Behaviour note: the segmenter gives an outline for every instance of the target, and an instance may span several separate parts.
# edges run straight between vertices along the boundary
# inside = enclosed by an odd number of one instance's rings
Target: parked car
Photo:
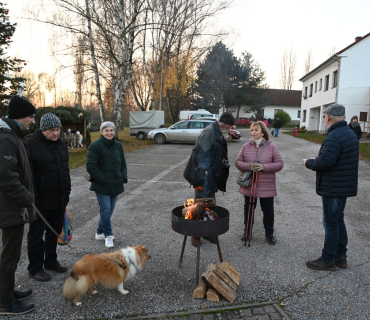
[[[239,117],[237,121],[237,125],[241,125],[246,126],[251,124],[251,122],[248,118],[244,117]]]
[[[232,140],[239,140],[241,137],[241,135],[239,131],[235,130],[230,130],[230,135],[231,133]]]
[[[177,123],[173,125],[168,128],[162,128],[151,130],[148,134],[148,139],[153,140],[158,144],[163,144],[167,142],[195,143],[197,140],[201,132],[208,126],[212,124],[215,119],[208,120],[200,119],[196,119],[194,120],[184,120]]]

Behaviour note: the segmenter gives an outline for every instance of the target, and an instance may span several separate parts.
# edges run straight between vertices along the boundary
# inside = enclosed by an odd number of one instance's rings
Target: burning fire
[[[194,187],[194,191],[199,191],[197,192],[203,191],[203,187],[201,186],[199,186],[195,188]]]
[[[211,198],[207,199],[199,199],[189,198],[191,199],[187,199],[186,204],[184,201],[183,218],[186,219],[191,220],[204,221],[215,220],[219,218],[215,211],[208,207],[207,208],[207,204],[210,204],[214,209],[215,207],[215,203],[214,199]]]

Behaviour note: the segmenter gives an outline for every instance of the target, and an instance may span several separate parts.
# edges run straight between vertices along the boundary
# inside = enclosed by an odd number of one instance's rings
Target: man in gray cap
[[[35,308],[33,304],[24,304],[21,300],[25,299],[32,295],[32,290],[24,291],[14,291],[15,279],[15,272],[21,256],[22,242],[24,230],[24,224],[36,219],[36,214],[33,209],[34,195],[33,176],[29,158],[23,140],[31,125],[35,124],[35,118],[36,108],[28,101],[18,96],[14,96],[10,101],[8,107],[8,117],[0,120],[0,229],[2,229],[2,248],[0,262],[0,315],[4,315],[8,314],[12,315],[23,314],[31,311]]]
[[[195,189],[195,198],[215,198],[215,193],[219,190],[225,192],[227,179],[229,174],[229,169],[227,144],[223,135],[229,133],[231,126],[235,125],[235,118],[231,113],[226,112],[221,115],[219,119],[202,131],[194,147],[184,172],[183,176]],[[192,237],[191,241],[194,246],[198,246],[199,238]],[[214,236],[206,239],[214,243],[216,241]]]
[[[347,268],[347,246],[348,240],[344,218],[344,213],[347,197],[353,197],[357,195],[359,151],[359,145],[358,140],[355,134],[347,125],[345,118],[345,106],[338,104],[332,104],[323,112],[326,125],[328,129],[326,137],[321,147],[317,157],[302,160],[303,165],[316,172],[316,193],[322,197],[323,211],[323,222],[325,234],[325,239],[324,246],[321,257],[315,260],[306,262],[307,267],[316,270],[336,271],[338,267],[343,268]]]
[[[40,127],[31,135],[26,138],[26,145],[31,157],[35,180],[36,198],[36,206],[46,220],[55,231],[60,234],[63,226],[65,209],[69,201],[69,196],[71,189],[71,182],[68,164],[69,160],[69,156],[66,143],[60,137],[60,133],[61,123],[58,117],[51,113],[47,113],[41,117]],[[28,264],[29,277],[38,281],[48,281],[52,278],[44,269],[60,273],[66,272],[68,268],[63,266],[58,262],[56,250],[57,246],[57,236],[46,226],[44,221],[39,218],[38,220],[31,222],[28,235],[28,252],[29,266]],[[43,238],[45,232],[45,241]]]

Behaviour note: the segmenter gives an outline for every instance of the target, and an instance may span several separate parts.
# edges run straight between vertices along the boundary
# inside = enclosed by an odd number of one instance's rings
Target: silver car
[[[177,123],[173,125],[168,128],[161,128],[152,130],[148,134],[148,139],[153,140],[158,144],[163,144],[167,142],[195,143],[197,140],[200,134],[207,126],[211,125],[215,121],[200,119],[194,120],[184,120]]]

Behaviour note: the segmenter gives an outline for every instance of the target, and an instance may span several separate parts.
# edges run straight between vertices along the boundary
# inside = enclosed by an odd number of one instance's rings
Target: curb
[[[155,314],[130,317],[117,317],[109,319],[111,320],[130,320],[153,319],[158,319],[173,318],[179,316],[183,317],[184,316],[198,314],[204,314],[221,312],[230,311],[234,311],[242,309],[246,309],[250,308],[263,306],[272,305],[277,312],[286,320],[292,320],[286,313],[284,310],[282,310],[276,301],[269,301],[267,302],[261,302],[245,304],[238,305],[225,307],[215,308],[211,308],[203,310],[195,310],[167,313]]]

